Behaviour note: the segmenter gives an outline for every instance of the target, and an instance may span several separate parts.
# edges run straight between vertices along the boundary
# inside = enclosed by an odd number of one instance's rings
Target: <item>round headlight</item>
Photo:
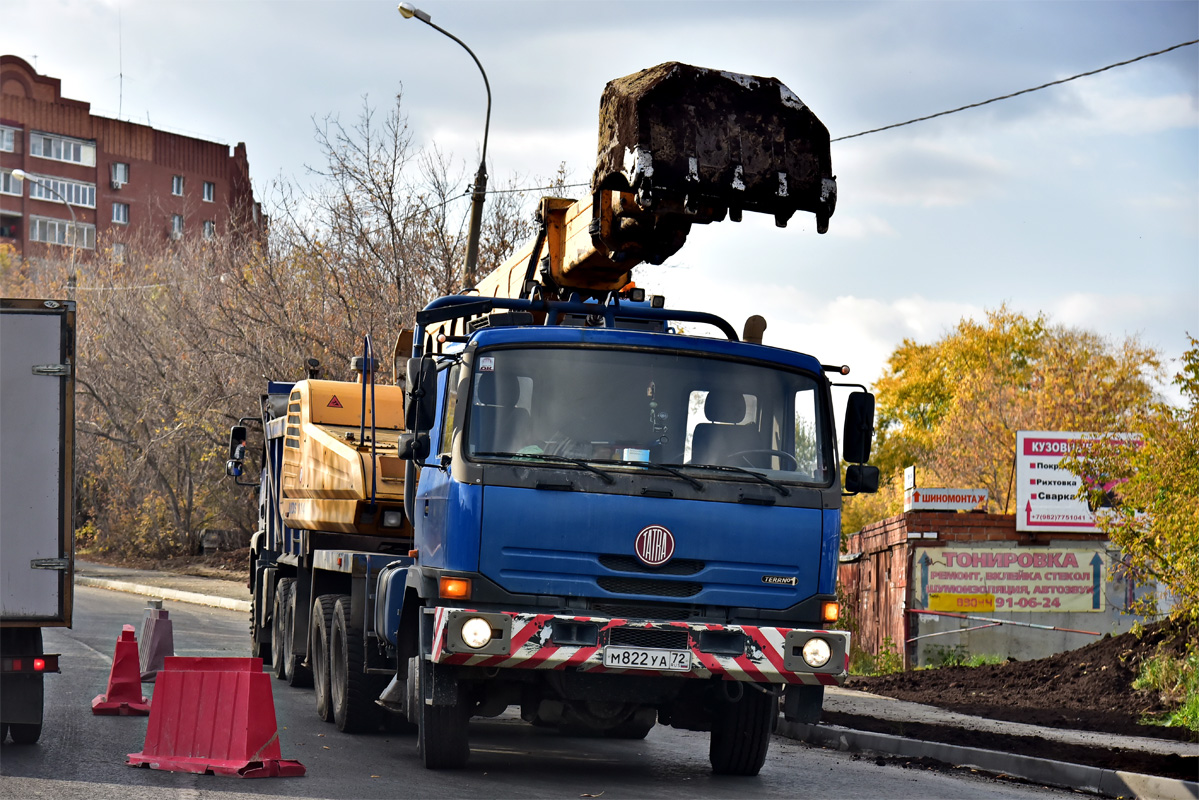
[[[489,622],[482,618],[474,617],[464,621],[461,630],[461,636],[464,643],[471,648],[478,649],[488,644],[492,638],[492,629]]]
[[[803,647],[802,652],[802,656],[805,662],[810,666],[814,668],[822,667],[831,659],[831,649],[829,643],[822,638],[812,638],[807,641]]]

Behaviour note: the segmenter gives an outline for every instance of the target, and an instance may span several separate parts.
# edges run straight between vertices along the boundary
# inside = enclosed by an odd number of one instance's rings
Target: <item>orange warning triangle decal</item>
[[[327,405],[327,407],[336,408],[343,408],[343,406],[336,396],[334,395],[331,399]]]

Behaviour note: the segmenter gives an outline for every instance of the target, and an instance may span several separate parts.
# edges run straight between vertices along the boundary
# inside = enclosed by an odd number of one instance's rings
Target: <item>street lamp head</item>
[[[427,23],[431,23],[431,16],[427,13],[417,8],[413,5],[409,3],[399,3],[398,10],[402,17],[409,19],[415,17],[421,21]]]
[[[23,181],[28,177],[28,173],[22,169],[14,169],[11,174],[16,180]]]

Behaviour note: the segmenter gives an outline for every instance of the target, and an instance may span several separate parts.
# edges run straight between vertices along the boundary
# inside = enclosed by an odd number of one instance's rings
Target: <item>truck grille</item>
[[[702,584],[690,582],[653,580],[649,579],[614,577],[598,577],[597,582],[602,589],[615,594],[627,594],[648,595],[670,597],[690,597],[702,592]]]
[[[590,605],[590,610],[597,615],[614,618],[629,619],[641,619],[683,621],[702,613],[702,609],[694,609],[689,606],[663,603],[659,604],[606,603],[593,601]]]
[[[601,565],[613,571],[673,575],[693,575],[703,570],[706,565],[703,561],[688,559],[675,559],[658,568],[652,568],[645,565],[634,557],[625,555],[603,554],[598,559]]]
[[[688,649],[689,645],[688,632],[684,630],[662,630],[619,627],[611,630],[609,644],[614,645],[637,647],[674,649]]]

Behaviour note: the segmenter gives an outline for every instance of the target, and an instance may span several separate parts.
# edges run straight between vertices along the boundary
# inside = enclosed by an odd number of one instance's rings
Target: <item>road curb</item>
[[[108,579],[76,575],[75,584],[119,591],[175,601],[214,607],[243,612],[250,612],[251,602],[216,596]]]
[[[1199,796],[1199,783],[1062,762],[984,749],[917,740],[886,734],[857,731],[832,725],[811,725],[780,720],[777,733],[788,738],[838,750],[915,758],[928,758],[950,764],[965,766],[1059,788],[1076,790],[1109,797],[1133,796],[1143,800],[1196,800]]]

